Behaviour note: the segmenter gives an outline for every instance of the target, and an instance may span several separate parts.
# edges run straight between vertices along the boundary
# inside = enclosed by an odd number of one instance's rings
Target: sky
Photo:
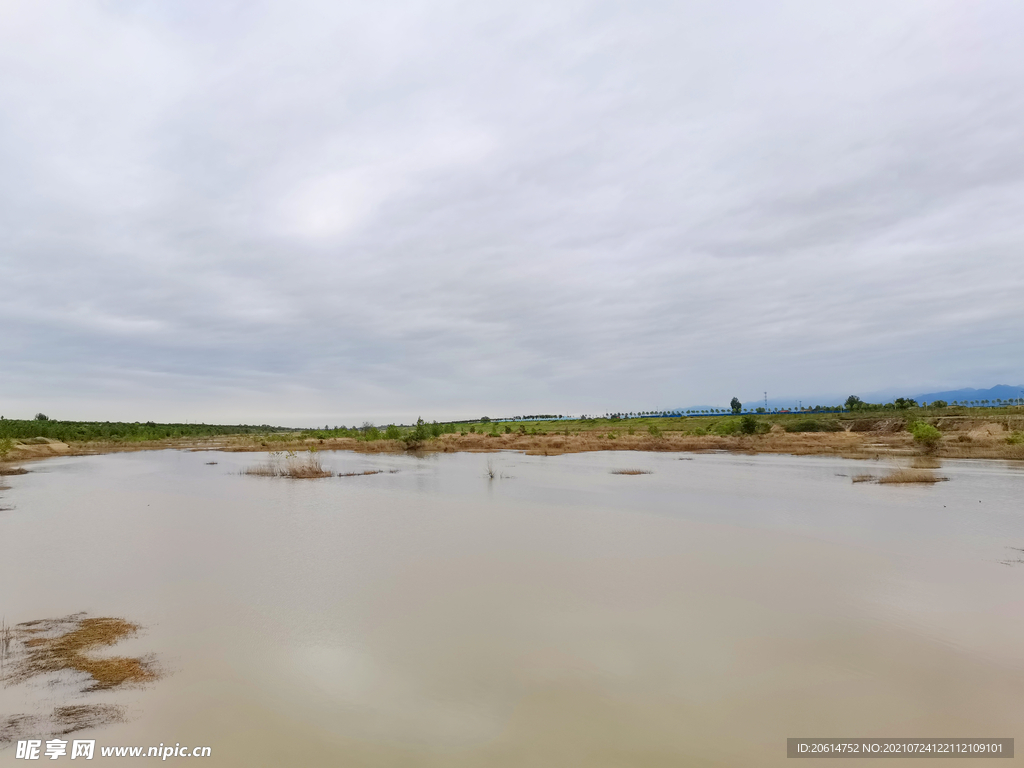
[[[0,0],[0,412],[8,418],[193,421],[295,425],[382,423],[539,413],[605,413],[789,396],[811,401],[897,388],[918,391],[1024,383],[1024,87],[1024,3],[1008,1],[807,2],[425,2]]]

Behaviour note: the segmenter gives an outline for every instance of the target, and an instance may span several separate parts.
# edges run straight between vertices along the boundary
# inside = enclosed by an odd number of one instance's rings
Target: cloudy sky
[[[316,2],[0,0],[0,414],[25,418],[40,410],[59,418],[312,424],[649,409],[788,395],[805,399],[904,387],[911,391],[1024,382],[1024,4],[1017,2],[761,2]]]

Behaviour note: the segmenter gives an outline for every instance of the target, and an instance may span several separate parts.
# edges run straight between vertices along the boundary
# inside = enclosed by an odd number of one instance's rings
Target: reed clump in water
[[[383,470],[376,469],[378,470],[365,470],[360,472],[356,472],[338,473],[337,477],[351,477],[372,475],[379,474],[383,473]]]
[[[244,469],[242,474],[269,477],[286,477],[300,479],[325,478],[333,476],[332,472],[324,468],[320,459],[315,453],[310,452],[299,456],[290,452],[282,459],[278,456],[272,456],[271,460],[265,463]]]
[[[136,634],[140,627],[123,619],[110,617],[88,618],[77,615],[62,619],[34,621],[19,625],[15,629],[15,639],[19,640],[23,653],[14,659],[9,671],[4,676],[5,683],[19,683],[39,675],[70,671],[83,672],[94,681],[84,691],[107,690],[129,684],[140,684],[153,681],[159,677],[151,661],[137,657],[94,657],[88,653],[99,648],[115,645],[121,640]]]
[[[853,483],[871,482],[876,479],[874,475],[865,473],[853,475],[852,480]]]
[[[650,474],[654,473],[650,470],[634,468],[630,468],[626,469],[622,469],[612,470],[611,474],[624,475],[639,475]]]
[[[948,480],[948,478],[940,476],[930,469],[918,468],[898,468],[878,479],[878,483],[885,484],[900,484],[921,483],[930,484]]]

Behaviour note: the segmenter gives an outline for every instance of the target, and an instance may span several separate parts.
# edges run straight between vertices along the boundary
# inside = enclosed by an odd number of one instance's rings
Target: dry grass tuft
[[[28,473],[28,471],[22,467],[0,465],[0,476],[17,475],[23,475]]]
[[[55,707],[53,711],[53,720],[60,730],[57,732],[61,735],[93,727],[124,721],[124,707],[108,704],[93,704],[91,705],[71,705],[60,707]]]
[[[852,476],[852,482],[855,483],[870,482],[876,480],[875,476],[871,474],[864,473]]]
[[[114,645],[124,638],[135,635],[139,629],[137,625],[121,619],[108,617],[88,618],[76,615],[62,619],[29,622],[15,627],[15,639],[20,641],[22,654],[14,659],[14,663],[3,679],[8,683],[19,683],[36,676],[71,670],[87,674],[93,681],[84,691],[107,690],[127,684],[141,684],[155,680],[158,676],[151,662],[141,658],[123,657],[94,657],[89,655],[89,651]]]
[[[91,705],[73,705],[54,708],[51,715],[12,715],[0,721],[0,745],[11,743],[20,739],[38,737],[39,734],[61,736],[86,729],[125,721],[125,707],[109,704],[93,704]]]
[[[383,473],[383,470],[367,470],[359,472],[338,473],[337,477],[350,477],[372,475],[379,474]]]
[[[247,468],[243,472],[243,474],[267,477],[286,477],[298,479],[307,479],[331,477],[333,473],[323,467],[321,460],[315,453],[309,453],[299,456],[289,452],[282,461],[275,455],[266,463]]]
[[[13,628],[6,624],[4,620],[0,620],[0,680],[4,677],[2,670],[5,661],[10,652],[10,648],[13,641]]]
[[[640,469],[634,468],[628,469],[620,469],[611,471],[612,474],[623,475],[637,475],[654,474],[651,470]]]
[[[925,483],[929,484],[947,480],[949,479],[938,475],[930,469],[912,468],[897,468],[888,474],[879,478],[878,482],[882,484],[898,484]]]

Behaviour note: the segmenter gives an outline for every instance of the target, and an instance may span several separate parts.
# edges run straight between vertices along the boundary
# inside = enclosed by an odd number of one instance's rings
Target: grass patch
[[[940,476],[930,469],[916,468],[897,468],[888,474],[883,476],[878,479],[878,483],[885,484],[904,484],[919,483],[930,484],[948,480],[948,478]]]
[[[853,475],[852,480],[853,483],[871,482],[876,479],[874,475],[865,473]]]
[[[28,473],[28,471],[22,467],[0,466],[0,476],[4,476],[23,475]]]
[[[334,476],[331,471],[324,468],[320,459],[316,454],[311,452],[300,456],[290,452],[283,458],[274,454],[266,463],[244,469],[242,474],[269,477],[286,477],[298,479],[307,479],[324,478]]]
[[[383,473],[383,470],[376,469],[378,470],[367,470],[359,472],[338,473],[337,476],[340,477],[350,477],[372,475],[379,474]]]
[[[785,431],[792,433],[817,432],[835,432],[843,429],[835,421],[829,420],[822,420],[810,418],[803,418],[789,423],[784,426]]]
[[[651,470],[632,468],[627,469],[619,469],[610,471],[612,474],[621,475],[637,475],[654,474]]]
[[[107,617],[91,618],[76,615],[61,619],[34,621],[18,625],[14,630],[13,640],[19,642],[21,654],[15,655],[10,671],[3,676],[5,684],[19,683],[40,675],[71,671],[86,673],[93,681],[83,691],[108,690],[128,684],[140,684],[153,681],[159,677],[151,662],[138,657],[92,657],[89,652],[99,648],[115,645],[121,640],[136,634],[140,627],[123,619]]]

